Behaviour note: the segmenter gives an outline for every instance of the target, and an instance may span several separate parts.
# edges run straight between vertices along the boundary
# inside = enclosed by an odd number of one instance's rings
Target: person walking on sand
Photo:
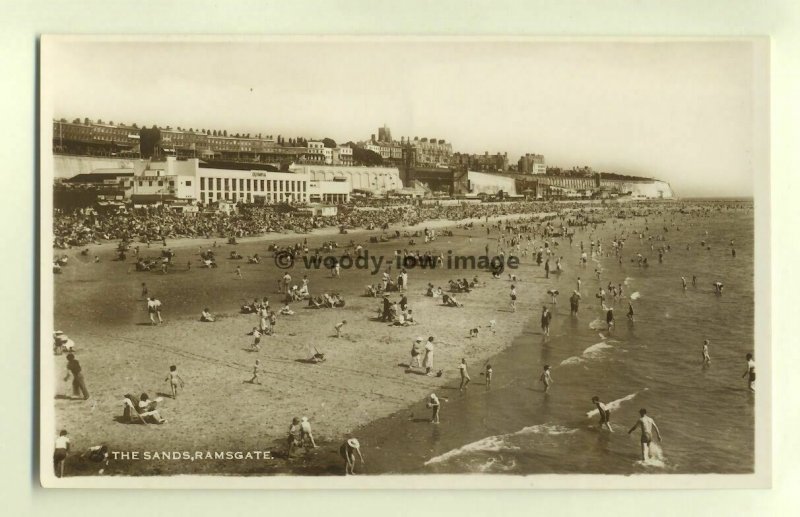
[[[339,451],[341,456],[345,461],[345,475],[355,475],[354,471],[356,460],[356,453],[357,453],[363,468],[364,460],[360,450],[360,442],[355,438],[348,438],[342,445]]]
[[[411,360],[409,364],[409,368],[420,367],[421,369],[422,365],[420,359],[420,355],[421,355],[419,347],[423,340],[423,337],[417,337],[412,345],[411,354]]]
[[[441,405],[439,400],[435,393],[431,393],[431,394],[427,403],[427,407],[432,410],[431,423],[438,424],[440,423],[439,418],[440,407]]]
[[[710,366],[711,361],[709,353],[709,345],[710,343],[708,339],[706,339],[703,344],[702,355],[703,365],[706,366]]]
[[[243,279],[243,278],[240,266],[237,265],[236,268],[235,272],[237,279]]]
[[[79,362],[72,353],[68,353],[66,358],[67,360],[67,374],[64,379],[66,382],[72,374],[72,386],[73,396],[76,397],[82,395],[84,400],[88,399],[90,395],[86,386],[81,366]]]
[[[165,380],[165,382],[169,381],[170,383],[172,398],[175,399],[177,398],[177,394],[178,386],[182,388],[184,387],[184,382],[182,378],[177,374],[177,366],[175,365],[170,366],[168,376]]]
[[[742,377],[747,376],[748,380],[748,386],[751,392],[755,392],[754,386],[756,378],[755,367],[755,363],[753,354],[750,353],[746,354],[747,368]]]
[[[458,366],[461,379],[459,388],[459,392],[465,390],[471,379],[468,372],[466,363],[465,358],[462,358],[459,367]]]
[[[259,384],[260,386],[261,382],[258,380],[258,376],[260,369],[260,361],[256,358],[253,368],[253,374],[252,378],[248,381],[247,382],[251,384]]]
[[[649,460],[650,446],[652,442],[652,431],[655,429],[658,440],[662,442],[662,437],[658,428],[654,420],[647,415],[647,410],[643,408],[639,410],[640,418],[628,432],[628,434],[632,433],[637,428],[641,428],[641,447],[642,461],[645,462]]]
[[[629,300],[629,306],[627,314],[628,319],[631,323],[635,323],[635,317],[634,319],[635,314],[634,309],[631,302]]]
[[[162,319],[160,314],[160,310],[161,302],[154,297],[149,297],[147,300],[147,308],[151,325],[153,326],[157,325],[156,319],[158,319],[158,324],[162,323]]]
[[[540,377],[540,381],[544,386],[544,393],[547,394],[553,381],[550,373],[551,367],[550,365],[544,365],[543,372]]]
[[[599,397],[593,395],[592,402],[596,407],[599,413],[600,419],[600,428],[606,427],[610,432],[614,432],[609,421],[610,417],[610,411],[605,404],[600,401]]]
[[[434,374],[432,373],[433,363],[434,347],[433,343],[434,337],[430,336],[425,346],[425,353],[423,361],[423,364],[426,370],[426,375],[431,376]]]

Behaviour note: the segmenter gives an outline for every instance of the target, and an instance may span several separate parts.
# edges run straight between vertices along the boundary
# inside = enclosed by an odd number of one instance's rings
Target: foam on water
[[[604,341],[592,345],[586,348],[582,354],[583,357],[588,358],[594,358],[598,356],[602,351],[609,348],[613,348],[609,341]]]
[[[640,298],[641,296],[639,292],[638,291],[631,294],[630,297],[631,300],[636,300]]]
[[[496,436],[490,436],[463,446],[457,449],[452,450],[428,460],[424,465],[428,465],[442,462],[467,453],[476,452],[498,452],[504,450],[515,450],[520,448],[507,443],[506,438],[511,435],[498,435]]]
[[[667,465],[661,447],[656,442],[652,442],[649,447],[649,458],[645,461],[639,460],[635,462],[636,465],[655,468],[665,468]]]
[[[624,402],[631,400],[637,396],[639,392],[636,392],[615,400],[606,404],[606,408],[609,410],[617,410],[621,405]],[[596,408],[586,413],[587,418],[591,418],[598,415],[599,412]]]
[[[605,321],[599,319],[595,319],[589,324],[589,328],[593,330],[607,329],[607,325]]]
[[[426,466],[447,461],[466,454],[477,452],[497,452],[519,450],[519,447],[509,443],[509,439],[516,436],[539,434],[555,436],[556,435],[572,434],[578,430],[554,424],[540,424],[527,427],[513,433],[491,436],[482,439],[452,450],[428,460],[423,464]],[[508,466],[505,470],[512,468]]]
[[[634,279],[631,277],[626,277],[623,283],[625,286],[629,286],[631,282]]]
[[[613,343],[618,343],[614,340],[610,340],[604,341],[592,345],[586,348],[580,356],[573,356],[561,361],[560,366],[565,366],[579,364],[588,360],[600,358],[603,353],[603,351],[613,347]]]

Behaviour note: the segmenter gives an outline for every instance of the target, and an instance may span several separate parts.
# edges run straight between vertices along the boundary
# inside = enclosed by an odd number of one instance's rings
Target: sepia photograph
[[[45,487],[145,487],[168,478],[178,486],[204,487],[223,477],[227,486],[269,486],[492,487],[694,487],[700,479],[716,487],[766,487],[770,479],[771,432],[769,199],[769,40],[764,38],[710,39],[566,39],[451,37],[269,37],[44,36],[40,48],[39,206],[40,280],[38,379],[40,477]]]

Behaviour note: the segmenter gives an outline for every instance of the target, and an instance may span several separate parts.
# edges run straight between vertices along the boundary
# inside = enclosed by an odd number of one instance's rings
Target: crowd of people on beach
[[[303,232],[322,227],[355,227],[387,230],[389,225],[406,227],[435,219],[483,221],[488,239],[496,240],[494,252],[500,257],[520,257],[542,268],[543,279],[560,278],[564,272],[562,261],[566,252],[578,257],[574,289],[570,294],[570,317],[577,317],[585,293],[580,274],[586,278],[590,259],[597,263],[593,275],[599,283],[601,276],[600,259],[622,262],[627,240],[648,238],[660,264],[671,247],[647,228],[637,231],[627,230],[606,243],[594,238],[574,243],[574,227],[597,227],[571,205],[553,206],[523,202],[496,204],[468,204],[453,206],[386,205],[375,211],[356,206],[344,207],[336,217],[310,217],[289,212],[278,214],[267,208],[251,207],[235,215],[182,215],[160,209],[110,215],[56,213],[54,224],[57,247],[82,246],[87,242],[114,240],[150,242],[185,237],[242,237],[291,229]],[[458,308],[465,306],[455,295],[467,294],[503,277],[491,267],[481,273],[492,276],[450,279],[445,288],[429,283],[425,289],[412,294],[409,270],[400,267],[394,276],[389,266],[381,275],[381,280],[366,287],[363,295],[381,299],[373,319],[394,326],[421,325],[413,311],[414,296],[438,299],[443,306]],[[256,324],[247,335],[252,336],[249,352],[261,352],[261,337],[274,336],[278,318],[295,315],[289,304],[302,302],[315,309],[341,309],[347,302],[339,292],[313,293],[307,276],[295,283],[288,271],[278,280],[277,290],[282,297],[280,311],[272,310],[267,296],[241,306],[240,313],[255,315]],[[623,282],[618,280],[600,286],[595,296],[605,317],[605,332],[615,332],[614,305],[626,301],[629,324],[634,325],[634,292],[627,296]],[[444,369],[434,369],[434,354],[439,338],[415,338],[406,370],[423,372],[425,376],[443,377]],[[151,400],[147,394],[125,396],[126,419],[143,423],[167,424],[157,406],[162,399]],[[90,398],[81,366],[74,354],[74,343],[56,335],[56,348],[68,352],[67,367],[75,396]],[[287,458],[291,458],[299,448],[318,448],[307,417],[294,418],[289,428]],[[661,432],[643,407],[636,423],[628,432],[641,429],[642,460],[648,459],[654,431],[660,442]],[[351,436],[339,447],[346,474],[355,474],[356,457],[364,464],[359,440]],[[401,262],[408,257],[443,265],[444,255],[424,248],[414,249],[415,243],[396,251]],[[163,324],[162,303],[141,283],[150,325],[157,327]],[[318,249],[354,257],[368,250],[351,240],[349,245],[329,241]],[[596,395],[591,401],[600,415],[600,428],[613,432],[610,419],[613,408]],[[65,431],[57,438],[54,462],[57,474],[61,476],[69,444]],[[521,286],[515,274],[508,273],[509,312],[517,312]],[[440,424],[442,403],[448,401],[434,392],[425,399],[433,424]],[[172,364],[166,378],[173,401],[186,384]],[[272,253],[311,254],[306,239],[293,245],[271,246]],[[658,215],[678,208],[658,205],[630,210],[630,217]],[[538,378],[545,394],[549,394],[554,384],[552,365],[545,364]],[[549,339],[553,316],[552,307],[542,305],[541,326],[543,339]],[[454,368],[459,371],[459,391],[466,391],[471,382],[466,357]],[[755,391],[755,362],[748,352],[746,376],[749,390]],[[261,359],[255,359],[250,379],[242,382],[260,385]],[[481,371],[486,389],[490,388],[494,369],[486,362]],[[207,306],[200,311],[199,322],[214,323],[217,319]],[[325,355],[315,348],[306,362],[316,364],[326,361]],[[626,256],[639,267],[648,267],[647,258],[639,254]],[[435,241],[436,233],[427,229],[417,236],[427,244]],[[709,340],[703,340],[702,363],[710,366]],[[545,293],[553,307],[557,304],[559,290],[551,287]],[[347,320],[343,319],[334,326],[334,337],[342,337]],[[722,296],[723,279],[713,279],[715,294]],[[522,213],[520,218],[495,221],[489,218]],[[477,337],[482,327],[470,324],[469,338]],[[329,267],[333,278],[342,274],[336,262]],[[496,319],[483,328],[495,333]],[[612,219],[616,214],[607,209],[598,212]],[[704,208],[679,206],[680,210],[700,210]],[[681,276],[683,290],[687,289],[687,279]],[[210,249],[204,260],[214,260]],[[241,269],[237,267],[237,277],[242,278]],[[483,251],[490,253],[488,242]]]

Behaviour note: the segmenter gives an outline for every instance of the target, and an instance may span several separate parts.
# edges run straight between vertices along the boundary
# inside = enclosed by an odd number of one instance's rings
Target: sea
[[[742,375],[746,370],[745,354],[754,351],[754,237],[752,203],[743,209],[618,221],[596,231],[603,236],[603,254],[591,258],[584,269],[571,259],[557,286],[561,293],[553,311],[551,336],[544,339],[539,324],[539,310],[532,310],[529,325],[510,347],[490,360],[494,373],[490,389],[485,384],[482,364],[470,364],[471,384],[462,393],[456,385],[437,391],[442,403],[439,424],[430,424],[430,411],[422,401],[391,416],[373,422],[355,432],[363,446],[368,474],[449,473],[539,474],[549,473],[624,474],[751,473],[754,468],[754,397]],[[626,433],[637,422],[639,409],[645,407],[660,429],[664,441],[654,446],[650,461],[641,461],[639,431]],[[615,302],[616,328],[609,332],[596,292],[610,282],[623,285],[624,297]],[[648,227],[648,235],[664,235],[664,242],[627,235],[621,265],[610,249],[609,234]],[[590,399],[596,395],[611,408],[612,432],[602,429]],[[577,317],[571,317],[568,300],[578,274],[582,277],[582,299]],[[577,236],[573,248],[560,251],[574,259],[579,255],[578,238],[584,241],[588,254],[591,229]],[[545,364],[552,366],[553,385],[546,395],[539,379]],[[702,365],[703,339],[710,340],[711,365]],[[649,259],[645,268],[629,260],[638,252]],[[635,308],[635,322],[626,317],[629,300]],[[722,295],[716,295],[712,282],[724,283]],[[670,246],[659,263],[658,247]],[[543,289],[541,303],[550,301]],[[687,289],[682,288],[681,276],[686,277]]]

